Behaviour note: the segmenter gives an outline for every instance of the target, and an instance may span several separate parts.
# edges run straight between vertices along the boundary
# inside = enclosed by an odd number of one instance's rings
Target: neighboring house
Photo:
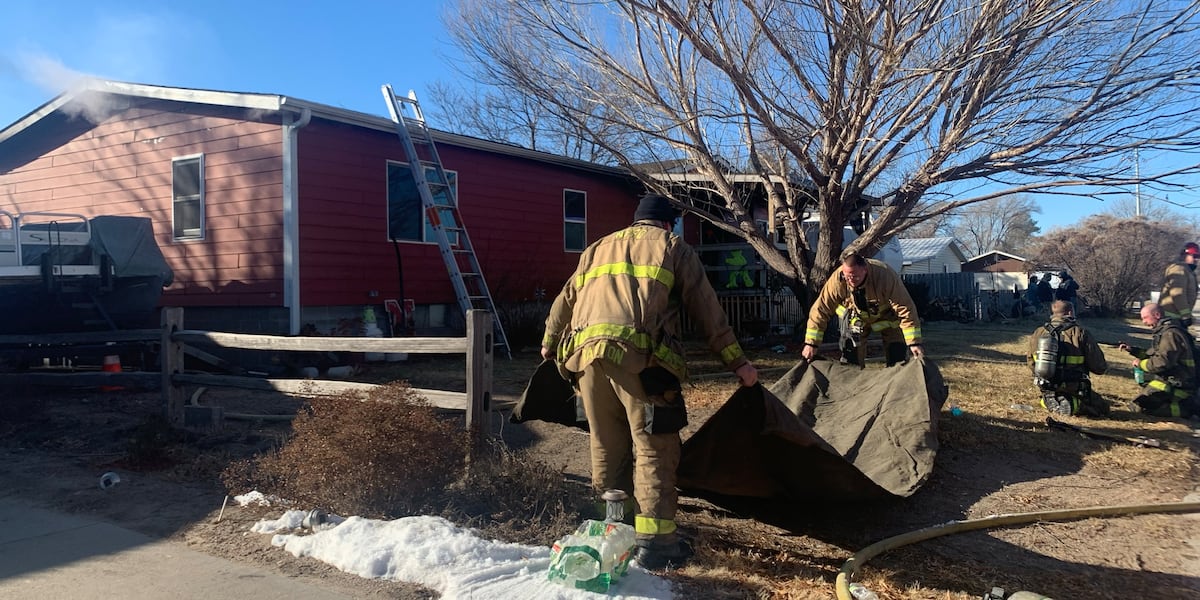
[[[952,237],[936,237],[934,238],[918,238],[900,239],[900,245],[903,261],[902,275],[919,274],[954,273],[962,271],[962,264],[966,259],[960,244]]]
[[[144,216],[152,218],[158,243],[175,273],[175,283],[166,290],[161,304],[187,307],[186,322],[190,327],[297,334],[306,323],[325,331],[340,320],[363,315],[363,306],[381,307],[384,298],[414,298],[418,330],[457,327],[462,320],[439,249],[432,241],[402,146],[390,119],[280,95],[190,89],[96,80],[57,97],[0,131],[0,211]],[[458,193],[459,209],[496,303],[554,296],[576,265],[579,253],[593,240],[629,224],[641,186],[622,170],[469,137],[433,131],[440,155]]]
[[[976,273],[976,278],[981,290],[1000,290],[1022,292],[1028,285],[1027,269],[1033,268],[1028,260],[1022,257],[997,250],[993,250],[972,258],[962,264],[962,271]]]
[[[992,250],[969,259],[962,264],[961,271],[1004,273],[1025,273],[1030,266],[1028,259],[998,250]]]

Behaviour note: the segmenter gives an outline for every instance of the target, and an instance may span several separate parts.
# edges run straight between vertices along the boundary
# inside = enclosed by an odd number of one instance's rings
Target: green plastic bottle
[[[1133,367],[1133,373],[1135,381],[1138,385],[1145,385],[1146,381],[1146,374],[1144,370],[1137,366]]]

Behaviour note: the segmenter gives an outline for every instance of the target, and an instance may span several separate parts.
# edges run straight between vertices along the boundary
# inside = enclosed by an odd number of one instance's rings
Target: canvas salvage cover
[[[927,360],[913,359],[902,364],[882,369],[843,365],[825,360],[798,364],[769,388],[741,388],[684,444],[678,486],[686,491],[748,497],[814,500],[865,499],[912,495],[932,473],[937,446],[937,415],[948,394],[937,366]]]

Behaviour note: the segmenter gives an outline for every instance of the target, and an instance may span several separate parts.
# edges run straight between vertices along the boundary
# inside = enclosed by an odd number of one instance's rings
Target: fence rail
[[[161,317],[162,327],[158,330],[50,334],[44,335],[0,336],[0,347],[28,349],[90,344],[102,350],[107,343],[160,342],[160,373],[140,372],[91,372],[73,373],[29,372],[0,374],[0,383],[63,387],[128,385],[162,392],[164,415],[173,426],[185,426],[185,385],[225,387],[277,392],[305,396],[335,395],[344,393],[367,392],[380,386],[375,384],[326,380],[264,378],[184,372],[185,354],[208,357],[209,362],[224,362],[193,346],[204,345],[230,349],[285,351],[329,351],[466,355],[466,392],[413,388],[438,408],[466,411],[465,428],[481,436],[491,402],[493,371],[493,334],[491,313],[479,309],[468,312],[466,337],[436,338],[293,337],[215,332],[183,329],[183,308],[163,308]]]

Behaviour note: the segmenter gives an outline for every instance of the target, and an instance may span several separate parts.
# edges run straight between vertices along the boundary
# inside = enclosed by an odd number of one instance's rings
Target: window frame
[[[206,223],[206,212],[205,157],[203,153],[175,157],[171,158],[172,184],[171,223],[172,242],[187,242],[202,241],[206,239],[207,230]],[[176,167],[184,162],[194,162],[197,166],[197,183],[198,191],[194,199],[198,205],[198,226],[194,235],[190,235],[186,233],[189,229],[182,229],[178,221],[179,215],[176,207],[182,202],[190,201],[191,197],[182,197],[178,194],[176,180]],[[183,235],[179,234],[183,230]]]
[[[385,162],[385,216],[386,220],[385,235],[388,240],[400,243],[433,244],[437,243],[430,234],[432,227],[423,208],[423,203],[414,179],[413,188],[417,195],[418,211],[421,220],[420,235],[419,239],[397,238],[393,240],[391,229],[392,199],[390,193],[390,169],[393,165],[411,174],[411,162],[388,159]],[[457,209],[459,182],[459,173],[455,170],[443,169],[450,181],[453,192],[450,199],[455,204],[438,205]],[[452,246],[459,246],[456,232],[447,232],[449,239]],[[426,177],[430,175],[429,171],[437,171],[432,167],[427,167]]]
[[[563,232],[563,251],[566,253],[581,253],[585,251],[588,245],[587,228],[587,191],[570,188],[563,188],[562,198]],[[568,194],[576,194],[580,195],[583,203],[582,217],[574,217],[567,214]],[[582,246],[576,249],[568,246],[568,239],[567,228],[572,225],[582,225]]]

